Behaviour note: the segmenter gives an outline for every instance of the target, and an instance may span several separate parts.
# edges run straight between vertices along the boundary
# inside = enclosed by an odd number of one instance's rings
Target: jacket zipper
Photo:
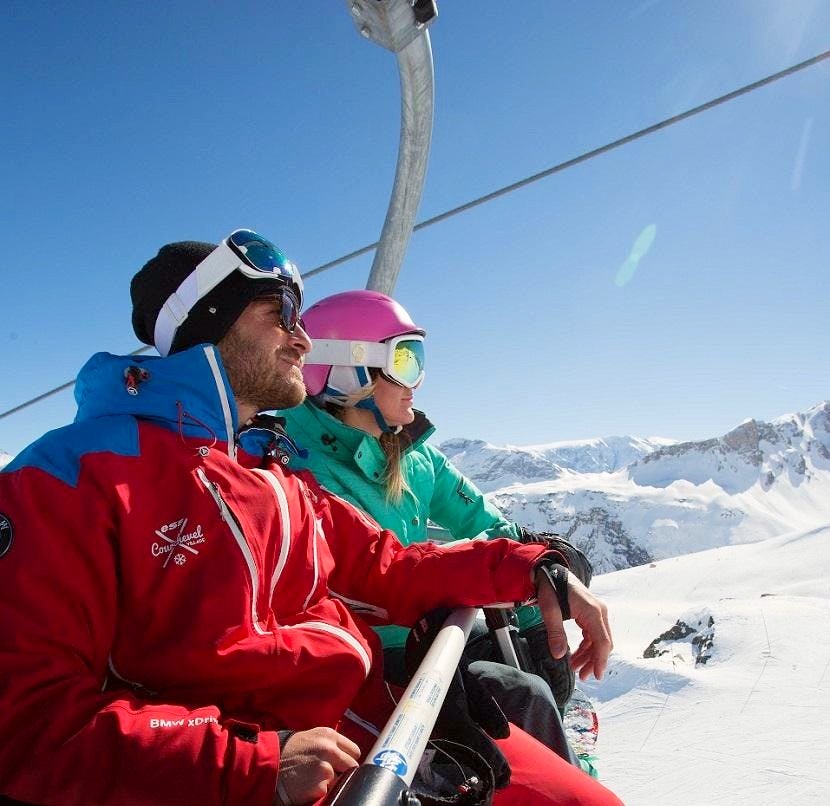
[[[251,612],[254,628],[260,635],[271,634],[260,627],[256,604],[259,588],[259,577],[253,557],[237,518],[224,500],[218,485],[208,479],[202,468],[198,468],[197,473],[219,508],[222,518],[228,525],[237,542],[248,566],[254,592],[251,604]],[[287,500],[284,491],[272,474],[267,471],[258,469],[254,471],[267,478],[274,490],[280,509],[282,524],[282,542],[279,559],[271,583],[272,594],[286,562],[290,538],[290,524]],[[335,636],[351,647],[360,658],[364,668],[364,679],[368,677],[371,667],[371,659],[362,645],[349,631],[326,622],[312,621],[293,625],[285,625],[280,629],[309,629],[327,633]],[[317,553],[317,527],[315,527],[314,540],[314,580],[307,601],[309,600],[318,582]]]
[[[290,515],[286,494],[274,473],[263,469],[254,469],[254,472],[265,478],[273,489],[279,508],[282,528],[280,554],[271,582],[269,604],[272,600],[275,589],[286,562],[291,540]],[[320,577],[318,555],[318,546],[319,532],[321,528],[319,520],[315,517],[315,525],[312,540],[312,557],[313,575],[312,584],[303,604],[302,609],[307,607],[318,585]]]
[[[266,635],[271,633],[261,627],[257,609],[257,599],[259,595],[259,576],[253,556],[237,518],[224,500],[218,485],[208,479],[202,468],[198,468],[197,473],[200,479],[218,506],[222,519],[228,526],[237,543],[247,565],[251,580],[252,587],[251,616],[254,629],[259,635]]]
[[[291,542],[290,514],[286,495],[273,473],[263,469],[254,468],[253,472],[265,478],[272,488],[277,502],[280,515],[281,527],[281,539],[280,552],[275,569],[272,575],[269,591],[269,606],[272,601],[275,589],[286,563]]]
[[[216,348],[207,346],[203,349],[215,383],[221,406],[227,439],[227,454],[236,461],[237,455],[237,447],[235,439],[235,432],[231,407],[223,377],[215,352]]]

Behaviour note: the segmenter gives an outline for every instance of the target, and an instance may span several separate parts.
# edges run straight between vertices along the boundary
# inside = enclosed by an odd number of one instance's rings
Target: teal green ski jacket
[[[325,488],[361,508],[383,527],[393,531],[404,545],[428,541],[428,520],[445,529],[454,540],[479,536],[520,538],[520,526],[506,520],[469,479],[463,476],[441,451],[425,441],[435,430],[422,412],[416,411],[416,420],[404,429],[412,441],[402,456],[403,474],[408,488],[399,502],[387,502],[384,482],[386,457],[377,438],[342,422],[307,399],[300,407],[277,412],[286,420],[286,431],[299,447],[308,452],[308,457],[291,456],[290,467],[297,469],[309,469]],[[403,646],[408,632],[404,627],[377,627],[385,648]],[[537,607],[523,607],[519,612],[520,627],[524,630],[542,621]]]

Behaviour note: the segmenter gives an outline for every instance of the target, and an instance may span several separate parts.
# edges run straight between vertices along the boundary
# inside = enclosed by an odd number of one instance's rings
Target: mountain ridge
[[[511,445],[495,446],[482,440],[458,438],[444,441],[439,446],[440,450],[486,493],[510,483],[540,481],[557,477],[566,472],[586,473],[595,472],[613,472],[661,447],[672,445],[677,441],[658,437],[643,438],[624,436],[609,436],[593,439],[566,441],[520,447]]]
[[[796,528],[808,529],[830,523],[830,402],[823,401],[803,412],[784,415],[768,422],[749,418],[722,436],[696,441],[679,442],[666,439],[610,438],[539,446],[498,448],[478,440],[450,440],[448,445],[452,462],[481,487],[508,518],[537,531],[556,531],[586,550],[598,573],[640,565],[656,560],[727,545],[759,541]],[[632,460],[620,466],[606,440],[619,440],[611,446],[626,448],[615,456],[632,455]],[[574,453],[570,457],[560,448],[565,444]],[[579,468],[602,467],[589,473]]]

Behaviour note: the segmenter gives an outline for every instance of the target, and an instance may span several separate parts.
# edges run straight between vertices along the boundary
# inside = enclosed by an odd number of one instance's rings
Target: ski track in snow
[[[747,545],[719,548],[597,577],[591,588],[609,604],[616,646],[605,679],[581,684],[596,702],[601,725],[597,749],[601,779],[630,806],[661,804],[730,804],[830,804],[830,610],[830,525]],[[695,666],[687,645],[678,640],[668,655],[647,659],[642,654],[649,643],[680,619],[689,620],[701,612],[714,618],[714,644],[707,664]]]

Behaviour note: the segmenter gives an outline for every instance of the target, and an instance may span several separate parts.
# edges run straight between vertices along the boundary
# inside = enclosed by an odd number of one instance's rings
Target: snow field
[[[830,547],[830,526],[745,545],[719,548],[597,577],[591,588],[609,604],[616,646],[605,679],[581,684],[596,703],[601,724],[598,745],[600,778],[630,806],[650,804],[830,804]],[[666,643],[667,655],[643,659],[643,650],[680,618],[690,624],[714,619],[714,641],[708,662],[696,666],[690,638]]]

